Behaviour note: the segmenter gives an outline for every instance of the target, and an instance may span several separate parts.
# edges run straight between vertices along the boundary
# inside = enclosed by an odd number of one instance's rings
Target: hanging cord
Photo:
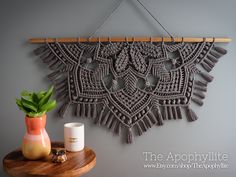
[[[113,10],[105,19],[96,29],[89,37],[89,39],[95,35],[105,23],[106,22],[107,22],[109,18],[111,18],[114,13],[118,10],[122,3],[123,2],[127,0],[121,0]]]
[[[160,22],[159,20],[158,22],[158,20],[148,9],[140,0],[137,0],[137,1],[148,13],[162,28],[173,40],[175,38],[171,35],[170,31],[169,33],[168,31]]]
[[[121,4],[125,1],[127,0],[121,0],[117,5],[112,11],[105,19],[96,29],[89,37],[89,41],[101,28],[114,14],[121,6]],[[169,36],[173,41],[174,39],[173,35],[171,35],[171,34],[158,20],[148,9],[140,0],[137,0],[137,1],[148,13],[162,28]]]

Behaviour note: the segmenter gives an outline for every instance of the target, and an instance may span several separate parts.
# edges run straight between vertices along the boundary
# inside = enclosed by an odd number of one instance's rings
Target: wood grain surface
[[[44,43],[63,42],[63,43],[70,42],[100,42],[126,42],[124,41],[131,42],[163,42],[188,42],[201,42],[205,41],[208,42],[212,42],[227,43],[232,41],[232,39],[231,38],[223,37],[219,38],[219,37],[214,38],[212,37],[205,37],[207,38],[201,37],[177,37],[173,38],[167,37],[94,37],[92,38],[31,38],[29,39],[29,43]]]
[[[67,158],[68,158],[66,162],[62,163],[51,163],[51,155],[44,159],[35,161],[31,161],[24,158],[20,148],[16,150],[11,152],[4,157],[3,162],[3,167],[6,173],[7,173],[11,176],[16,177],[73,177],[80,176],[86,173],[92,169],[96,164],[96,156],[93,150],[85,146],[84,150],[77,152],[66,152]],[[52,142],[52,148],[64,148],[64,144],[60,142]]]

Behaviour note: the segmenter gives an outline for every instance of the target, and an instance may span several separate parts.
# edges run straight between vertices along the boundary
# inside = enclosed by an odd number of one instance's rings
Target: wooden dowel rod
[[[174,38],[164,37],[126,37],[103,37],[97,38],[99,37],[95,37],[91,38],[47,38],[33,38],[29,39],[29,42],[32,43],[44,43],[61,42],[65,43],[70,42],[112,42],[126,42],[124,41],[131,42],[135,41],[140,42],[164,42],[174,42],[172,41],[179,42],[191,42],[189,43],[196,42],[202,42],[205,40],[206,42],[210,42],[227,43],[232,41],[232,39],[230,38],[217,38],[209,37],[205,38],[201,37],[196,38],[192,37],[184,37],[182,38],[178,37]]]

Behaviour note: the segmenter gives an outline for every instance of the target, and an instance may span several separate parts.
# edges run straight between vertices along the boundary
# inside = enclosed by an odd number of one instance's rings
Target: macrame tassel
[[[165,106],[163,106],[163,119],[166,120],[168,119],[168,114],[167,107]]]
[[[194,95],[202,99],[206,98],[205,97],[205,94],[202,92],[193,92],[193,96]]]
[[[174,119],[177,119],[178,117],[176,107],[172,106],[172,114]]]
[[[196,114],[189,106],[187,106],[186,111],[187,117],[189,121],[194,121],[198,119],[197,115]]]
[[[94,123],[100,125],[101,125],[101,122],[103,114],[105,109],[105,105],[103,104],[101,111],[98,117],[96,118],[98,119],[95,119]]]
[[[58,78],[60,79],[53,80],[53,82],[55,86],[56,87],[60,87],[62,85],[67,85],[67,78]]]
[[[130,144],[133,142],[133,137],[131,128],[129,127],[127,130],[127,143]]]
[[[63,63],[59,60],[55,60],[55,61],[49,64],[48,66],[51,70],[55,70],[60,68],[60,65]]]
[[[215,66],[215,62],[214,64],[211,60],[206,59],[202,60],[211,68],[213,68]]]
[[[57,70],[48,75],[47,76],[50,80],[54,80],[59,76],[60,72],[60,70]]]
[[[106,125],[106,124],[111,113],[109,110],[104,117],[104,119],[102,121],[102,125]]]
[[[60,108],[58,112],[58,113],[60,117],[64,118],[66,112],[69,106],[70,106],[70,102],[67,102],[63,104]]]
[[[199,91],[206,92],[207,90],[208,89],[204,86],[196,86],[193,88]]]
[[[120,135],[121,129],[121,123],[119,122],[118,121],[115,128],[115,132],[114,130],[115,134]]]
[[[147,116],[149,117],[153,124],[157,124],[158,122],[154,115],[151,111],[152,110],[149,111]]]
[[[199,74],[201,75],[203,79],[204,79],[208,82],[211,82],[212,81],[214,77],[208,74],[209,73],[200,72]]]
[[[211,49],[210,54],[217,58],[220,58],[221,56],[222,55],[213,50],[212,51]]]
[[[227,52],[228,51],[224,49],[224,48],[216,46],[215,45],[213,49],[219,53],[223,55],[225,55]]]
[[[92,119],[95,119],[97,115],[97,108],[96,104],[91,104],[93,105],[92,110],[92,117],[91,115]]]
[[[64,83],[58,84],[54,84],[54,85],[56,92],[60,92],[68,87],[68,86],[66,82]]]
[[[48,67],[52,70],[56,69],[57,68],[56,65],[58,61],[55,57],[49,64],[48,62]]]
[[[208,84],[206,81],[202,81],[199,80],[195,81],[195,84],[199,86],[202,86],[207,87],[207,83]]]
[[[79,102],[76,106],[75,116],[76,115],[78,118],[81,114],[80,115],[81,107],[80,103]]]
[[[41,58],[43,62],[44,63],[48,64],[52,61],[53,61],[55,56],[53,55],[55,54],[51,53],[49,55],[43,58]]]
[[[176,109],[178,117],[178,119],[182,119],[182,115],[180,106],[177,106]]]
[[[139,124],[138,122],[135,126],[137,130],[138,135],[141,136],[143,133],[142,129]]]
[[[150,117],[145,116],[144,119],[145,124],[146,122],[147,127],[151,128],[153,124],[149,118]]]
[[[65,89],[63,90],[56,95],[57,99],[57,101],[62,101],[66,96],[67,98],[68,89]]]
[[[110,128],[114,134],[116,131],[116,127],[119,122],[120,121],[118,121],[115,119],[114,119]]]
[[[201,66],[208,72],[210,72],[212,69],[210,66],[205,63],[201,63]]]
[[[42,45],[44,46],[41,46],[33,51],[35,55],[38,55],[44,52],[48,49],[47,45]]]
[[[41,54],[39,58],[42,59],[46,58],[51,54],[50,50],[47,49],[42,55]]]
[[[148,128],[143,120],[140,120],[140,123],[143,125],[141,126],[144,132],[145,132],[149,129]]]
[[[219,62],[218,61],[218,59],[211,55],[208,55],[206,58],[215,63]]]
[[[113,113],[109,118],[106,124],[107,128],[109,128],[110,130],[114,117]]]
[[[85,117],[90,118],[91,116],[91,105],[89,104],[87,104],[87,108],[85,113]]]
[[[203,104],[203,101],[197,98],[192,97],[191,100],[200,106],[204,105]]]
[[[85,118],[86,105],[84,104],[80,104],[82,105],[81,108],[81,117],[84,118]]]
[[[159,107],[156,107],[157,116],[156,117],[157,121],[157,125],[161,126],[161,125],[165,124],[163,122],[163,118]]]
[[[172,109],[169,105],[167,108],[168,116],[168,120],[174,119],[173,118]]]

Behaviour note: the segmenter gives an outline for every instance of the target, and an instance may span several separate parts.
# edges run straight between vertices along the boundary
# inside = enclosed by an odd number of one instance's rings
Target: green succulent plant
[[[41,91],[37,93],[33,92],[25,91],[25,90],[21,92],[21,97],[20,99],[16,99],[16,104],[18,105],[19,109],[23,111],[28,117],[33,117],[31,118],[38,117],[39,117],[50,111],[56,107],[56,102],[55,100],[51,100],[50,97],[52,96],[53,92],[53,86],[52,86],[47,90],[49,91]]]

